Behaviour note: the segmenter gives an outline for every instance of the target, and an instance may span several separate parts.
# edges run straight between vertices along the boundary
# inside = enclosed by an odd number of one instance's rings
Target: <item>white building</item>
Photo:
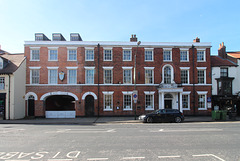
[[[26,63],[25,59],[24,54],[12,54],[5,52],[7,51],[0,50],[0,119],[19,119],[24,117],[25,115],[25,102],[24,97],[25,93],[26,67]]]

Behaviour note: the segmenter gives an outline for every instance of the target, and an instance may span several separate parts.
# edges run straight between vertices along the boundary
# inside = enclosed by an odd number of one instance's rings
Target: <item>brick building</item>
[[[137,41],[136,35],[132,35],[129,42],[88,41],[82,41],[80,34],[70,34],[70,41],[66,41],[64,37],[60,34],[56,33],[52,35],[52,41],[43,34],[35,34],[35,41],[25,41],[25,55],[27,58],[26,83],[26,115],[39,117],[56,118],[86,116],[121,116],[138,115],[158,109],[169,108],[178,109],[184,112],[185,115],[209,115],[211,111],[211,74],[210,53],[211,43],[202,43],[198,37],[192,42],[183,43],[173,42],[169,43],[153,42],[154,43]],[[138,100],[136,105],[133,100],[133,93],[137,89]]]

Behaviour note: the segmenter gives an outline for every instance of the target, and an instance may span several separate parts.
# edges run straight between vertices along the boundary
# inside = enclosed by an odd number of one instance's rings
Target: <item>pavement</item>
[[[63,118],[56,119],[44,118],[30,118],[26,119],[10,120],[0,120],[0,124],[45,124],[62,125],[67,124],[72,125],[70,124],[87,125],[92,125],[104,123],[120,123],[118,124],[125,123],[143,123],[137,118],[137,120],[136,121],[134,117],[80,117],[76,118],[71,118],[67,119]],[[210,116],[185,116],[185,119],[183,123],[198,122],[239,122],[240,124],[240,117],[237,117],[233,119],[229,119],[227,116],[226,120],[212,120],[212,117]]]

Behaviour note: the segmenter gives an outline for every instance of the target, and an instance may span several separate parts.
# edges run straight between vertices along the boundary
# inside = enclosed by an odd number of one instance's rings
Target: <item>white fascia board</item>
[[[95,47],[99,44],[100,46],[107,47],[117,47],[121,46],[128,47],[137,47],[137,42],[128,42],[108,41],[25,41],[24,47],[25,46],[73,46],[92,47],[90,46]],[[209,48],[211,47],[211,43],[209,42],[201,42],[197,43],[187,42],[140,42],[142,43],[138,46],[140,47],[151,48],[192,48],[192,45],[197,48]]]

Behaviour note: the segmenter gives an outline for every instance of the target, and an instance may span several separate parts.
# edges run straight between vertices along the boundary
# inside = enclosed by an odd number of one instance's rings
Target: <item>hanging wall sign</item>
[[[62,82],[64,78],[64,72],[63,71],[59,73],[59,78]]]

